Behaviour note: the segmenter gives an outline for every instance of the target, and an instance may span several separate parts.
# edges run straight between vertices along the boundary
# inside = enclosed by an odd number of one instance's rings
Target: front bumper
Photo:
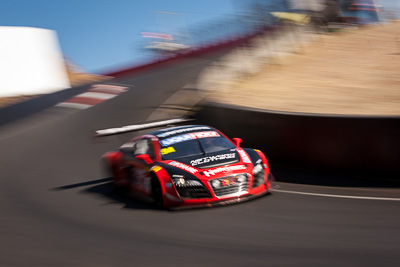
[[[270,192],[271,186],[269,182],[268,182],[241,195],[232,197],[226,196],[228,197],[216,197],[204,199],[190,199],[180,198],[172,195],[168,193],[164,194],[164,207],[172,210],[187,209],[205,207],[210,207],[223,206],[243,202],[247,201],[264,196]]]

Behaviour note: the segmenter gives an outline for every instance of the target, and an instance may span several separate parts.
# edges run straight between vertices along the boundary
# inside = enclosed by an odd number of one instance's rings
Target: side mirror
[[[153,161],[148,154],[140,154],[142,155],[137,155],[136,158],[143,160],[147,163],[145,164],[152,164],[153,162]]]
[[[241,142],[242,144],[242,139],[240,138],[233,138],[233,140],[236,146],[239,147],[240,147]]]

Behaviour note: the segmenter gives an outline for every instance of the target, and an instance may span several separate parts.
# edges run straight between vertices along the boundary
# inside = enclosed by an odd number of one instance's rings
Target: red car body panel
[[[243,149],[235,144],[218,130],[211,128],[232,143],[233,147],[226,154],[200,158],[191,161],[190,164],[182,162],[177,159],[163,159],[160,138],[154,134],[147,134],[134,138],[117,150],[106,153],[103,157],[109,166],[116,186],[126,188],[131,191],[150,198],[155,198],[153,191],[154,187],[152,179],[157,179],[161,189],[163,208],[178,208],[221,205],[244,201],[267,194],[271,188],[271,175],[267,159],[261,151],[257,150]],[[132,146],[139,140],[150,140],[155,153],[151,157],[146,154],[127,159],[121,149]],[[186,197],[181,195],[178,189],[180,180],[185,181],[195,181],[196,185],[202,184],[201,192],[207,195],[206,197]],[[234,163],[214,165],[204,168],[195,164],[207,160],[211,160],[216,162],[221,158],[235,155],[236,159]],[[254,171],[257,164],[258,180],[262,174],[262,181],[255,181]],[[172,128],[176,131],[190,130],[192,126],[188,128]],[[224,193],[227,189],[236,191],[232,193]],[[253,161],[257,156],[257,163]],[[255,182],[259,184],[254,187]]]

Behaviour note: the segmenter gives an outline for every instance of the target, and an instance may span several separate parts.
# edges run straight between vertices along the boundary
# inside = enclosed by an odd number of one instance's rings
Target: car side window
[[[135,142],[134,146],[133,147],[133,153],[136,157],[136,155],[148,154],[150,157],[150,158],[154,159],[154,152],[153,143],[150,139],[146,138],[145,139],[141,139]]]

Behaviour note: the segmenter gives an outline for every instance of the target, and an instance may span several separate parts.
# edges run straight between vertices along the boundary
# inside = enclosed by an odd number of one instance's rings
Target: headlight
[[[202,183],[196,180],[188,179],[183,176],[179,176],[181,177],[175,177],[174,176],[173,181],[176,187],[191,187],[202,186]]]
[[[260,163],[256,165],[253,169],[253,174],[256,175],[262,171],[264,170],[262,164]]]
[[[183,198],[195,199],[204,198],[210,198],[211,196],[210,192],[207,189],[202,183],[201,181],[193,177],[188,178],[183,175],[173,175],[172,178],[173,181],[176,189],[179,195]]]
[[[211,183],[212,187],[215,188],[219,188],[221,186],[221,182],[218,180],[213,180]]]
[[[240,184],[246,182],[247,180],[247,178],[245,174],[241,174],[237,176],[237,180]]]
[[[265,179],[265,174],[263,166],[261,163],[258,163],[253,169],[253,188],[257,187],[264,183]]]

